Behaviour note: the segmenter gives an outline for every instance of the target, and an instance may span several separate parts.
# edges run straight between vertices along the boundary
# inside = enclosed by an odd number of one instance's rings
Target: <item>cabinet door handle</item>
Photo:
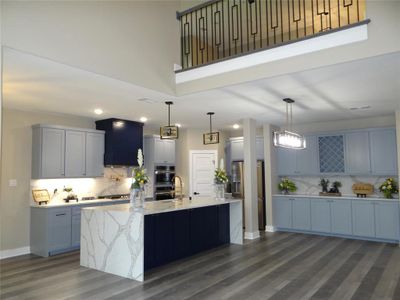
[[[67,214],[65,213],[59,213],[61,214],[56,214],[56,216],[63,216]]]

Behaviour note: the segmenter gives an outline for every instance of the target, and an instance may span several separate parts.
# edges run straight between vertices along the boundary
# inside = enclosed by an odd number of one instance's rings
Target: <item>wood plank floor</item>
[[[259,240],[248,242],[243,246],[235,245],[224,246],[147,272],[146,283],[140,283],[79,266],[79,252],[74,252],[43,259],[33,255],[20,256],[0,261],[0,299],[7,299],[175,299],[337,299],[400,299],[400,248],[396,245],[290,233],[267,233]]]

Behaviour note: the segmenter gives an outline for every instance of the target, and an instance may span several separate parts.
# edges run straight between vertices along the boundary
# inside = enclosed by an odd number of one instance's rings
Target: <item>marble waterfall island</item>
[[[237,244],[243,244],[242,210],[242,200],[234,199],[219,201],[212,199],[199,199],[189,200],[185,199],[181,201],[170,201],[172,200],[146,202],[145,207],[137,212],[131,209],[128,204],[83,208],[81,218],[81,242],[80,261],[81,265],[87,267],[139,281],[143,281],[146,270],[228,243]]]

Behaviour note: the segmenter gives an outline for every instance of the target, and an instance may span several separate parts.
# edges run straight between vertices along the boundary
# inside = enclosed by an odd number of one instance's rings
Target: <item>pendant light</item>
[[[295,101],[289,98],[282,99],[286,104],[286,128],[283,130],[274,132],[273,139],[275,146],[280,147],[294,149],[306,149],[306,142],[304,136],[298,134],[293,132],[292,125],[292,106]]]
[[[173,103],[172,101],[168,101],[164,103],[168,106],[168,124],[169,125],[160,127],[160,138],[163,139],[178,139],[178,135],[179,131],[178,130],[178,126],[171,126],[170,119],[170,106],[174,104]]]
[[[203,143],[204,145],[213,144],[218,144],[219,142],[219,132],[213,132],[212,129],[212,116],[216,113],[212,112],[208,112],[207,115],[209,115],[209,121],[210,129],[209,133],[204,133],[203,136]]]

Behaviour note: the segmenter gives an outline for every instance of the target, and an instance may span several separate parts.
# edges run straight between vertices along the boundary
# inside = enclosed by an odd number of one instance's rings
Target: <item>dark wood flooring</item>
[[[79,266],[79,252],[69,253],[48,258],[43,258],[32,255],[20,256],[0,261],[1,275],[1,299],[164,299],[345,299],[400,299],[400,248],[396,245],[318,236],[288,233],[268,233],[259,240],[248,242],[243,246],[231,245],[222,247],[149,271],[145,283],[140,283]]]

